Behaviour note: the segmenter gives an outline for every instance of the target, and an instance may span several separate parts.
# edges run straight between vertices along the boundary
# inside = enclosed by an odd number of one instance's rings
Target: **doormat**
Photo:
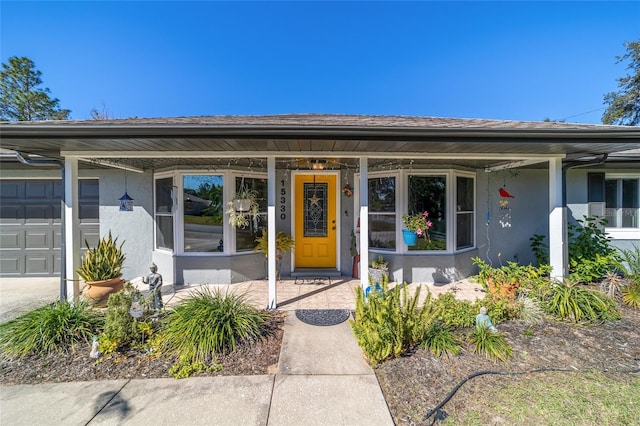
[[[297,277],[295,280],[295,284],[298,285],[312,284],[313,285],[330,285],[331,281],[329,277]]]
[[[330,326],[342,323],[348,319],[351,311],[343,309],[297,309],[295,312],[298,319],[307,324],[318,326]]]

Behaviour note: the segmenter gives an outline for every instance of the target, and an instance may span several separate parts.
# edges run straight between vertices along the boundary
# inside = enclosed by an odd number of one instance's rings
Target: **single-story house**
[[[567,224],[586,216],[603,215],[609,220],[606,230],[616,244],[627,247],[640,241],[640,127],[397,116],[307,115],[233,116],[0,123],[1,147],[0,192],[1,276],[44,276],[61,274],[68,280],[67,297],[78,295],[77,268],[85,239],[91,244],[110,232],[123,242],[127,258],[123,275],[129,280],[147,273],[149,263],[155,262],[166,283],[177,285],[238,282],[269,277],[269,308],[275,308],[276,259],[254,251],[255,238],[266,231],[274,253],[276,231],[290,233],[296,246],[277,266],[283,276],[314,274],[358,275],[364,287],[368,282],[368,261],[381,255],[388,261],[392,281],[448,283],[475,273],[472,257],[477,256],[495,265],[508,262],[535,263],[529,240],[535,234],[546,235],[554,277],[567,275]],[[227,210],[236,193],[248,189],[257,194],[259,214],[244,227],[230,226]],[[402,242],[403,214],[424,214],[432,221],[428,236],[412,247]],[[134,201],[121,201],[125,193]]]

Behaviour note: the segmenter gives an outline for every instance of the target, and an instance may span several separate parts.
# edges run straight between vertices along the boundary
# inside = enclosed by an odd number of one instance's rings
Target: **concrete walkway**
[[[327,327],[312,326],[299,321],[292,311],[287,316],[278,370],[275,375],[210,377],[206,378],[122,380],[29,385],[0,386],[0,425],[85,425],[89,424],[122,425],[393,425],[392,419],[373,370],[368,366],[347,322]]]

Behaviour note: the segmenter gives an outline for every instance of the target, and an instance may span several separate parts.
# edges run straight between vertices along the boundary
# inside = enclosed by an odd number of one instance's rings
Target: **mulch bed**
[[[111,354],[96,360],[89,357],[90,346],[71,352],[51,354],[44,356],[30,356],[20,360],[0,360],[0,384],[36,384],[48,382],[87,381],[96,380],[135,379],[171,377],[167,371],[177,360],[148,355],[136,348],[122,352]],[[264,339],[252,345],[244,345],[231,353],[218,355],[218,361],[223,367],[220,371],[204,373],[198,376],[231,375],[249,375],[274,374],[278,362],[284,328],[285,313],[275,312],[270,318],[267,328],[267,334]]]
[[[507,364],[497,363],[472,353],[470,348],[465,348],[460,355],[450,358],[435,358],[430,352],[419,349],[409,355],[383,362],[375,371],[396,425],[410,425],[432,424],[433,418],[424,421],[424,415],[442,401],[457,384],[473,373],[483,370],[521,372],[547,368],[586,372],[597,370],[624,380],[637,375],[629,372],[640,370],[640,311],[622,307],[623,319],[595,326],[578,326],[549,320],[530,327],[521,321],[512,321],[497,325],[514,351],[514,357]],[[503,381],[505,376],[482,376],[467,382],[444,409],[452,407],[463,412],[470,396],[483,394],[483,388]]]

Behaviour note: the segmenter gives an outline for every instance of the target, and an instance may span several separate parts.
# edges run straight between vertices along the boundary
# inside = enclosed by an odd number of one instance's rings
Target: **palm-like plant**
[[[113,238],[110,231],[107,237],[103,237],[95,248],[90,248],[88,242],[84,240],[88,250],[82,258],[81,264],[76,271],[82,280],[87,282],[91,282],[107,280],[117,278],[121,275],[125,257],[122,247],[124,242],[119,245],[117,243],[117,238]]]

